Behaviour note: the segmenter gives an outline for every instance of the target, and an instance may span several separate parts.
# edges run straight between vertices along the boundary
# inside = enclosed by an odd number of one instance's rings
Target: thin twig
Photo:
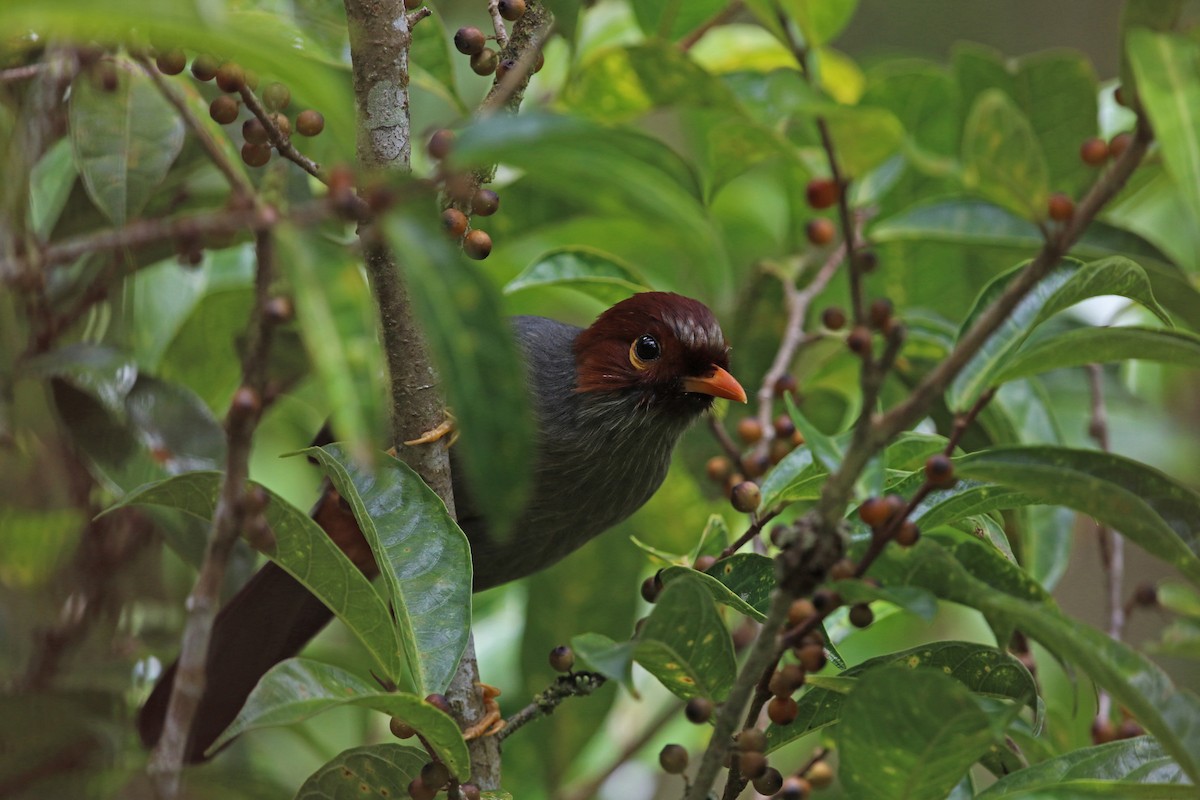
[[[685,52],[689,50],[710,30],[728,22],[737,16],[743,9],[744,5],[742,0],[733,0],[711,17],[681,39],[678,44],[679,48]]]
[[[0,83],[8,83],[31,79],[47,68],[45,61],[36,63],[8,69],[0,71]]]
[[[571,697],[588,696],[604,685],[607,679],[602,674],[586,671],[576,671],[558,677],[547,689],[535,696],[534,700],[505,721],[505,727],[495,734],[498,741],[502,741],[528,723],[541,717],[550,715],[562,702]]]
[[[1124,568],[1124,540],[1103,523],[1097,522],[1096,531],[1101,554],[1102,567],[1106,578],[1106,600],[1108,615],[1108,635],[1116,641],[1122,640],[1126,617],[1126,612],[1122,601]],[[1103,369],[1101,364],[1087,364],[1091,405],[1088,433],[1102,451],[1109,452],[1109,438],[1108,419],[1103,382]],[[1112,698],[1106,690],[1101,689],[1098,696],[1097,719],[1108,722],[1112,709]]]
[[[283,132],[249,86],[243,84],[239,93],[246,107],[260,122],[265,128],[269,141],[280,155],[298,165],[309,174],[323,183],[328,182],[318,163],[300,153],[291,141],[291,137]]]
[[[760,534],[764,527],[780,513],[777,509],[760,515],[756,515],[742,536],[725,548],[717,557],[718,561],[729,557],[738,551],[747,543]]]
[[[947,457],[952,456],[954,451],[967,431],[985,407],[989,404],[996,392],[996,387],[992,387],[984,392],[967,412],[956,416],[951,434],[943,451]]]
[[[497,43],[502,50],[508,46],[508,34],[505,22],[499,11],[499,0],[488,0],[488,10],[491,17]]]

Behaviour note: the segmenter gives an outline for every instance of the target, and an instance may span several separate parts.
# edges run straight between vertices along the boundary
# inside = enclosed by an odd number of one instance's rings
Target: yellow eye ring
[[[634,340],[631,344],[629,352],[630,363],[636,370],[643,370],[647,368],[649,361],[657,360],[661,355],[661,350],[658,340],[651,335],[645,334]]]

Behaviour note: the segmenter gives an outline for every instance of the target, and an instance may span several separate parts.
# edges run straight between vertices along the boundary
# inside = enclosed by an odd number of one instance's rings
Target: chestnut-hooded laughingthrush
[[[486,519],[471,507],[470,491],[453,469],[458,521],[470,541],[476,592],[517,579],[553,564],[638,510],[663,483],[677,438],[719,397],[745,403],[745,391],[727,370],[729,349],[714,315],[703,303],[672,293],[648,292],[635,295],[607,309],[586,330],[539,316],[515,317],[511,324],[527,364],[528,389],[537,427],[536,455],[529,498],[509,537],[501,539],[489,535]],[[231,723],[260,677],[273,665],[296,654],[331,618],[331,612],[296,580],[269,562],[228,602],[217,617],[208,654],[205,686],[188,741],[187,760],[198,762],[221,731]],[[360,531],[331,489],[313,510],[313,517],[365,573],[372,577],[379,571]],[[164,674],[138,716],[143,742],[151,746],[160,736],[175,670],[174,664]]]

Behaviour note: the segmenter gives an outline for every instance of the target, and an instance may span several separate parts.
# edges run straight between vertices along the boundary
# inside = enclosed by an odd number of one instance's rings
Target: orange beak
[[[745,390],[731,374],[721,367],[714,366],[712,373],[705,377],[691,377],[683,379],[683,384],[685,392],[705,394],[744,403],[748,400]]]

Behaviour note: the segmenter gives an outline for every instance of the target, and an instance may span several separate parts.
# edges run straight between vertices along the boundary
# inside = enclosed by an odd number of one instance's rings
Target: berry
[[[397,739],[406,739],[410,738],[416,734],[416,730],[398,718],[394,717],[390,719],[389,727],[391,732]]]
[[[450,705],[448,700],[444,694],[436,693],[431,693],[424,698],[426,703],[435,707],[444,713],[448,714],[452,713]]]
[[[793,421],[789,415],[785,414],[781,414],[772,422],[776,437],[784,439],[788,439],[792,436],[796,429]]]
[[[243,385],[237,389],[232,399],[230,410],[230,415],[248,416],[255,415],[261,410],[262,402],[259,393],[251,387]]]
[[[194,58],[191,67],[191,72],[196,79],[205,82],[212,80],[216,75],[220,65],[214,57],[202,53]]]
[[[685,707],[685,715],[689,721],[696,724],[700,724],[708,721],[711,716],[714,709],[712,701],[707,698],[701,697],[694,697],[689,700]]]
[[[795,700],[789,696],[775,696],[769,702],[767,708],[768,716],[775,725],[787,725],[792,723],[798,714],[798,706]]]
[[[868,319],[872,327],[878,330],[884,330],[888,325],[892,317],[893,309],[893,304],[888,298],[876,298],[870,305],[868,311]]]
[[[499,195],[494,191],[489,189],[479,188],[472,199],[472,214],[480,216],[489,216],[493,214],[497,211],[499,203]]]
[[[1125,132],[1112,137],[1109,143],[1109,152],[1112,158],[1119,158],[1125,151],[1132,142],[1132,134]]]
[[[770,462],[768,456],[757,454],[750,454],[743,458],[742,463],[743,471],[748,478],[755,479],[762,476],[770,466]]]
[[[291,124],[287,116],[280,112],[273,112],[268,116],[285,139],[291,135]]]
[[[499,0],[497,7],[500,14],[505,20],[514,21],[523,16],[526,11],[526,5],[525,0]]]
[[[873,250],[855,252],[852,260],[854,267],[862,274],[869,274],[877,268],[878,264],[878,256]]]
[[[430,157],[436,160],[442,160],[446,158],[452,150],[455,137],[454,131],[447,129],[439,129],[432,134],[427,144],[427,151]]]
[[[858,515],[864,523],[873,528],[878,528],[885,524],[891,516],[891,510],[886,500],[881,497],[871,497],[862,503],[858,510]]]
[[[810,243],[816,246],[826,246],[834,240],[836,233],[836,229],[832,221],[826,218],[821,217],[812,219],[806,224],[805,231],[806,237]]]
[[[796,651],[796,654],[801,666],[806,673],[814,673],[819,671],[826,665],[827,658],[822,644],[805,644]]]
[[[268,299],[263,309],[263,313],[267,320],[274,324],[281,324],[290,321],[294,315],[294,307],[290,298],[286,296],[280,295]]]
[[[811,786],[809,782],[803,778],[795,776],[790,776],[784,780],[781,790],[777,796],[781,800],[808,800],[811,794]]]
[[[789,697],[804,684],[806,675],[802,667],[796,664],[788,664],[777,669],[769,683],[769,690],[777,697]]]
[[[847,346],[854,353],[864,357],[869,357],[871,349],[871,335],[869,330],[866,326],[860,325],[856,325],[847,337]]]
[[[241,66],[233,62],[226,62],[218,68],[215,76],[218,87],[225,92],[232,93],[240,91],[246,84],[245,72]]]
[[[239,112],[239,104],[237,100],[232,97],[226,95],[222,95],[215,98],[210,105],[209,111],[211,119],[220,124],[229,124],[235,121]]]
[[[181,73],[187,65],[187,59],[183,50],[178,48],[172,48],[172,49],[159,53],[156,59],[156,66],[161,73],[168,75],[176,75]]]
[[[902,547],[912,547],[919,539],[920,535],[920,531],[918,526],[910,520],[905,520],[901,525],[894,538],[895,542]]]
[[[1047,207],[1047,212],[1050,219],[1059,222],[1065,222],[1070,220],[1074,212],[1074,201],[1064,193],[1055,193],[1049,196]]]
[[[735,510],[744,513],[751,513],[757,509],[761,500],[761,492],[759,486],[751,481],[744,481],[732,487],[731,502]]]
[[[490,235],[480,229],[474,229],[465,235],[463,243],[463,251],[470,258],[474,260],[482,260],[487,258],[492,249],[492,241]]]
[[[762,427],[758,420],[752,417],[747,417],[738,422],[737,429],[737,433],[744,443],[749,444],[754,444],[762,438],[763,432]]]
[[[753,779],[760,777],[766,772],[768,765],[766,756],[760,752],[747,752],[739,755],[738,765],[740,770],[745,777]]]
[[[661,580],[657,574],[656,575],[648,577],[641,583],[641,595],[644,600],[649,603],[654,603],[661,592],[663,587]]]
[[[856,572],[857,566],[855,562],[847,558],[842,558],[833,564],[829,571],[829,578],[833,580],[842,580],[852,578]]]
[[[1091,735],[1093,743],[1097,745],[1109,743],[1116,740],[1117,736],[1117,729],[1110,720],[1097,718],[1093,723],[1091,727]]]
[[[441,213],[441,220],[443,229],[450,238],[457,240],[461,238],[466,232],[468,225],[468,220],[465,214],[458,210],[453,208],[448,208]]]
[[[545,61],[544,54],[539,51],[535,63],[534,67],[532,71],[535,74],[541,71],[544,65]]]
[[[874,618],[873,613],[869,605],[865,603],[860,603],[851,607],[849,614],[849,619],[852,625],[859,628],[866,628],[873,622]]]
[[[420,779],[426,787],[439,789],[449,782],[450,776],[448,769],[441,761],[430,761],[423,765],[420,774]]]
[[[1135,589],[1133,598],[1136,605],[1144,607],[1154,607],[1158,605],[1157,587],[1153,584],[1147,583],[1141,583]]]
[[[895,493],[889,493],[883,498],[888,507],[890,516],[895,516],[903,512],[907,504],[903,497]]]
[[[935,454],[927,459],[924,468],[926,479],[934,488],[949,488],[956,482],[953,463],[949,457],[944,454]]]
[[[841,598],[836,592],[826,589],[821,589],[813,593],[812,601],[814,606],[820,614],[827,614],[841,605]]]
[[[840,308],[835,306],[831,306],[824,309],[821,316],[822,324],[827,328],[834,331],[839,330],[845,326],[847,319],[845,312]]]
[[[670,774],[681,774],[686,770],[688,763],[688,754],[686,749],[678,744],[668,744],[660,751],[659,758],[659,762],[663,770]]]
[[[325,122],[322,114],[316,110],[308,109],[300,113],[296,119],[296,128],[297,132],[306,137],[313,137],[319,135],[323,130]]]
[[[486,76],[497,72],[499,64],[499,58],[497,52],[490,48],[485,48],[470,57],[470,67],[475,74],[482,76]]]
[[[1113,97],[1114,101],[1119,105],[1124,107],[1128,107],[1128,101],[1125,95],[1124,88],[1123,86],[1117,86],[1114,90]]]
[[[461,27],[456,32],[453,38],[455,47],[459,52],[469,56],[477,54],[483,50],[486,42],[486,38],[482,31],[475,27]]]
[[[461,784],[459,790],[464,800],[480,800],[481,796],[481,788],[477,785],[472,783],[470,784]]]
[[[706,474],[709,479],[715,482],[722,482],[728,478],[732,473],[732,465],[728,458],[721,456],[713,456],[706,462]]]
[[[767,797],[773,795],[780,790],[783,784],[783,776],[779,771],[773,767],[768,767],[762,775],[753,780],[753,785],[756,792]]]
[[[1080,147],[1080,157],[1083,162],[1091,166],[1098,166],[1103,164],[1109,158],[1109,148],[1107,143],[1102,139],[1098,137],[1092,137],[1083,141]]]
[[[801,624],[808,619],[816,615],[816,608],[812,601],[806,598],[801,598],[794,601],[789,608],[788,613],[788,622],[790,627],[795,627]]]
[[[263,101],[269,111],[283,111],[290,103],[291,98],[290,91],[286,85],[280,82],[273,82],[266,86],[263,92]]]
[[[572,649],[568,646],[564,645],[560,645],[551,651],[548,658],[551,668],[558,672],[566,673],[570,672],[575,662],[575,657]]]
[[[443,193],[453,202],[460,205],[465,205],[473,198],[476,187],[471,176],[463,174],[455,174],[446,177],[443,183]]]
[[[786,438],[777,438],[771,442],[769,450],[769,461],[773,464],[778,464],[790,453],[794,446],[790,437]]]
[[[819,789],[826,788],[831,785],[835,776],[833,770],[826,761],[820,760],[811,765],[805,775],[805,777],[812,787]]]
[[[840,190],[836,182],[830,179],[823,178],[811,179],[806,187],[806,200],[813,209],[823,209],[831,207],[838,202],[840,195]]]
[[[716,557],[711,555],[700,555],[692,566],[696,571],[707,572],[716,562]]]
[[[251,144],[266,144],[269,138],[266,128],[258,118],[253,117],[244,122],[242,128],[242,135],[245,142]]]
[[[739,751],[743,753],[754,752],[762,753],[765,749],[767,744],[765,734],[760,730],[756,728],[744,728],[737,737],[737,747]]]
[[[795,377],[789,373],[785,373],[776,380],[774,387],[774,391],[777,396],[781,396],[790,393],[795,393],[798,388],[798,383]]]
[[[261,167],[269,162],[271,155],[271,149],[268,145],[246,142],[241,149],[241,157],[246,164],[252,167]]]
[[[739,472],[735,472],[726,479],[724,490],[725,488],[725,496],[730,499],[734,487],[745,480],[745,476]]]
[[[409,784],[407,788],[408,793],[412,800],[434,800],[439,790],[432,787],[426,786],[419,777],[412,780]]]

